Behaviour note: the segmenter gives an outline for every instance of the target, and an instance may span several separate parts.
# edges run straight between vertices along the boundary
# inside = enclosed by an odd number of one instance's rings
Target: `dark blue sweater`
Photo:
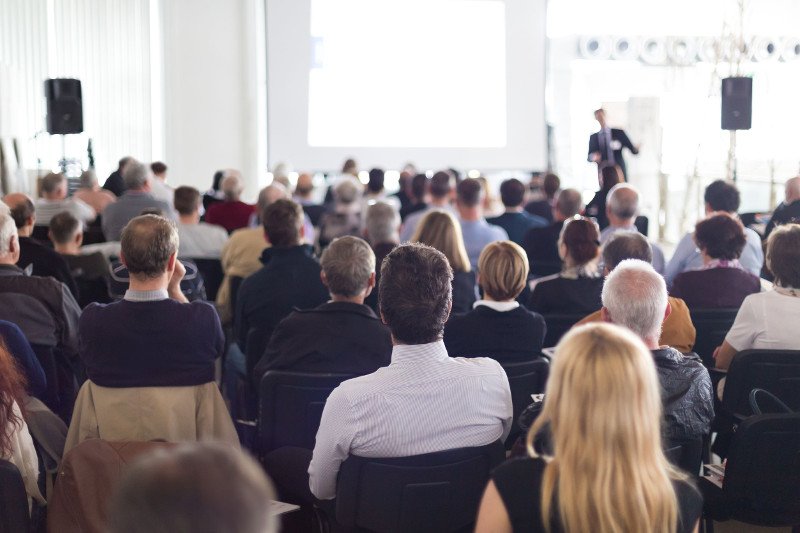
[[[4,342],[11,356],[15,359],[27,382],[27,391],[32,396],[42,399],[46,391],[46,379],[44,371],[31,346],[21,330],[17,325],[11,322],[0,320],[0,336]]]

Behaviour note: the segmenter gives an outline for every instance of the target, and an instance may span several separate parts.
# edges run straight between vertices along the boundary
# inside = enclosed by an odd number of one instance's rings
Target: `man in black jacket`
[[[622,153],[623,148],[628,148],[634,156],[639,153],[639,147],[633,145],[624,130],[616,128],[611,128],[607,126],[604,109],[597,109],[594,114],[595,118],[600,125],[600,129],[598,132],[591,134],[589,141],[588,161],[597,163],[599,168],[610,165],[616,165],[620,167],[627,182],[626,166]]]
[[[356,237],[346,236],[334,240],[326,249],[321,259],[321,280],[328,287],[332,300],[312,309],[294,311],[278,325],[263,356],[255,369],[256,381],[268,370],[287,370],[307,372],[328,372],[366,375],[389,363],[392,350],[391,334],[370,307],[364,305],[364,300],[375,287],[375,256],[368,243]]]

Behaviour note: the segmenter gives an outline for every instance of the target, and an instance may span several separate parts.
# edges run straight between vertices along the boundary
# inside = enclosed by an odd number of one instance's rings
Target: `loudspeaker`
[[[721,97],[721,126],[723,130],[749,130],[751,127],[752,111],[752,78],[742,77],[731,77],[722,80]]]
[[[48,134],[73,134],[83,132],[81,81],[76,79],[58,78],[45,80],[45,95],[47,102],[47,117],[46,122]]]

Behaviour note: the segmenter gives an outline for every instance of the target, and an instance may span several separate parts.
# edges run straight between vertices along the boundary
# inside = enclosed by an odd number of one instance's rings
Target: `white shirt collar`
[[[134,290],[128,289],[124,296],[124,300],[135,302],[144,302],[165,300],[169,298],[167,289],[163,289],[147,291]]]
[[[516,301],[502,302],[480,299],[473,304],[473,310],[479,306],[485,306],[490,308],[498,312],[506,312],[518,308],[520,304]]]

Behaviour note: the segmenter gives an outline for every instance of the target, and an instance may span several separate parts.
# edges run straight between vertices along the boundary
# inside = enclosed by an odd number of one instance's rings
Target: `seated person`
[[[178,221],[177,228],[180,242],[179,257],[202,259],[219,259],[222,251],[228,240],[228,232],[222,227],[200,221],[200,212],[201,198],[198,190],[192,187],[182,186],[175,189],[174,194],[174,207],[178,214]]]
[[[80,353],[88,378],[98,385],[106,387],[192,386],[214,381],[215,362],[224,350],[224,338],[218,316],[213,306],[205,301],[188,302],[179,288],[185,269],[177,259],[178,235],[172,222],[154,215],[142,215],[131,220],[123,230],[121,244],[121,259],[130,274],[130,284],[123,300],[108,304],[91,304],[84,310],[80,323]]]
[[[453,174],[450,170],[445,170],[441,171],[437,171],[430,179],[425,181],[426,191],[421,197],[423,200],[427,199],[425,207],[407,215],[403,220],[400,236],[400,242],[404,242],[412,240],[412,236],[416,233],[417,227],[420,222],[425,215],[432,210],[444,210],[454,214],[456,213],[451,204],[452,197],[455,189],[455,178]]]
[[[464,314],[451,316],[445,327],[444,342],[450,357],[490,357],[502,363],[509,362],[529,361],[540,355],[545,332],[545,323],[542,316],[523,307],[515,300],[526,285],[528,270],[527,256],[521,247],[510,241],[497,241],[486,246],[480,255],[478,281],[485,297],[474,304],[474,309]]]
[[[800,221],[800,175],[787,180],[785,184],[785,194],[784,201],[776,207],[772,214],[764,232],[764,240],[766,240],[774,229],[780,225]]]
[[[621,327],[605,324],[593,324],[571,330],[557,346],[542,411],[527,435],[528,457],[509,460],[494,470],[481,502],[475,532],[480,533],[563,531],[581,532],[600,531],[687,533],[696,532],[703,505],[702,497],[689,478],[670,464],[662,451],[661,408],[658,379],[646,348],[636,336]],[[551,436],[552,454],[535,449],[534,440],[548,426]],[[601,464],[604,475],[597,475]]]
[[[682,298],[691,309],[739,308],[747,295],[761,292],[760,278],[740,267],[739,258],[746,243],[746,239],[741,222],[726,213],[720,213],[700,221],[695,225],[694,239],[703,261],[702,269],[685,271],[677,275],[669,292],[675,297]]]
[[[543,177],[537,175],[533,176],[529,184],[529,188],[532,198],[525,206],[526,212],[544,218],[550,225],[553,221],[553,213],[558,193],[561,187],[560,179],[557,174],[548,173]]]
[[[693,442],[694,446],[687,444],[683,452],[695,455],[686,457],[693,465],[692,473],[699,471],[703,436],[710,434],[710,425],[714,415],[712,386],[708,372],[696,354],[684,355],[672,347],[659,344],[662,324],[671,311],[663,278],[647,262],[635,260],[624,260],[607,276],[602,295],[603,307],[601,312],[604,320],[627,328],[639,337],[652,353],[661,386],[664,418],[663,435],[669,443]]]
[[[74,198],[82,201],[91,206],[98,215],[101,215],[107,206],[116,201],[116,196],[111,192],[105,189],[100,188],[98,182],[97,177],[94,171],[90,169],[83,172],[80,177],[80,185],[73,195]]]
[[[408,202],[402,206],[399,213],[402,220],[404,221],[412,214],[426,209],[428,205],[426,201],[426,192],[428,185],[428,177],[424,174],[418,174],[408,178],[406,187]]]
[[[382,202],[377,202],[366,209],[364,235],[375,255],[376,271],[375,289],[370,294],[364,302],[378,313],[378,293],[377,289],[379,282],[380,267],[386,255],[399,244],[399,232],[401,221],[400,217],[396,209],[390,205]]]
[[[564,189],[558,193],[553,213],[554,221],[548,226],[541,228],[534,228],[528,231],[524,239],[523,246],[528,256],[532,276],[538,277],[556,274],[561,271],[562,265],[558,243],[565,221],[579,214],[582,210],[582,202],[580,192],[574,189]]]
[[[89,254],[81,254],[81,247],[83,240],[83,230],[82,223],[69,212],[61,212],[51,219],[48,235],[53,244],[55,249],[67,262],[72,276],[79,288],[78,304],[83,308],[92,302],[107,303],[111,301],[109,290],[110,264],[100,251]]]
[[[313,198],[314,184],[313,177],[307,173],[301,173],[298,177],[295,187],[293,199],[301,205],[312,226],[318,226],[321,215],[326,211],[326,206],[316,203]]]
[[[525,185],[519,180],[512,178],[501,183],[500,188],[501,199],[506,211],[501,215],[487,219],[488,223],[502,228],[507,232],[509,239],[521,246],[528,230],[537,227],[545,227],[550,224],[549,220],[529,213],[523,209],[526,190]]]
[[[375,256],[368,244],[357,237],[345,236],[334,240],[325,250],[321,259],[321,280],[330,291],[331,300],[313,309],[294,311],[279,323],[272,336],[265,352],[255,369],[256,384],[268,370],[288,370],[304,372],[326,372],[365,375],[389,364],[392,349],[391,334],[370,308],[363,303],[375,286]]]
[[[337,184],[333,189],[334,204],[332,209],[322,214],[319,220],[319,248],[324,249],[333,239],[347,235],[358,236],[361,232],[361,191],[359,186],[354,180],[344,179]]]
[[[80,221],[86,223],[94,221],[98,213],[88,204],[77,198],[67,198],[68,190],[67,180],[62,173],[48,173],[41,181],[40,185],[42,198],[38,199],[35,206],[37,217],[36,224],[42,226],[49,226],[51,218],[61,212],[67,211]]]
[[[255,206],[245,203],[240,200],[244,187],[240,178],[238,172],[228,174],[221,182],[221,191],[225,201],[214,203],[209,206],[205,215],[205,222],[220,226],[230,233],[238,229],[248,227],[250,218],[254,211]]]
[[[609,225],[606,209],[607,196],[612,188],[625,180],[620,167],[611,164],[601,167],[599,174],[599,182],[600,188],[595,194],[591,201],[585,206],[585,216],[595,218],[600,229],[603,230]]]
[[[369,457],[404,457],[458,448],[483,446],[506,438],[512,422],[512,402],[507,377],[498,362],[485,358],[450,358],[441,339],[450,308],[452,268],[443,254],[427,246],[414,243],[399,246],[388,255],[382,266],[380,305],[382,319],[391,331],[394,345],[391,364],[371,374],[345,381],[331,393],[324,408],[313,454],[308,470],[310,490],[317,499],[335,498],[337,476],[341,463],[350,455]]]
[[[565,221],[558,244],[559,254],[563,261],[562,273],[537,279],[533,286],[528,308],[542,314],[554,313],[572,314],[589,313],[601,308],[600,295],[604,282],[598,267],[599,253],[599,233],[596,223],[586,218],[576,218]]]
[[[635,224],[639,209],[639,193],[634,187],[626,183],[621,183],[614,186],[609,192],[606,199],[605,206],[608,223],[607,227],[601,231],[600,236],[601,247],[613,236],[621,232],[639,232]],[[650,240],[649,242],[652,253],[652,261],[649,261],[657,272],[663,273],[665,266],[664,254],[660,246]]]
[[[649,241],[641,234],[637,232],[624,232],[612,235],[603,247],[602,252],[602,258],[604,266],[604,276],[608,276],[624,259],[635,259],[652,264],[653,253]],[[691,352],[696,341],[696,333],[687,305],[680,299],[669,295],[668,300],[672,312],[663,321],[659,345],[668,345],[683,353]],[[579,321],[576,325],[602,321],[601,311],[599,310]]]
[[[461,226],[452,214],[443,210],[433,210],[426,213],[419,222],[411,241],[428,245],[438,250],[444,254],[453,270],[452,291],[452,313],[463,313],[471,310],[476,299],[476,275],[470,264],[461,233]]]
[[[0,320],[0,340],[6,347],[10,355],[15,361],[15,365],[25,380],[28,394],[39,399],[45,399],[47,385],[45,373],[30,344],[19,327],[14,323],[4,320]]]
[[[483,203],[486,197],[484,188],[480,180],[470,178],[466,178],[457,185],[457,194],[456,205],[465,247],[472,267],[476,269],[480,253],[484,247],[492,242],[508,239],[508,235],[503,228],[488,223],[484,217],[484,210]]]

